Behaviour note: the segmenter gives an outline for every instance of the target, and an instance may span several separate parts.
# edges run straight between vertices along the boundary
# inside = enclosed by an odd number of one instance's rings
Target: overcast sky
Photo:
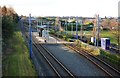
[[[13,7],[18,14],[21,15],[26,15],[28,16],[30,12],[32,16],[79,16],[92,17],[96,14],[98,14],[102,17],[106,16],[110,16],[117,17],[118,15],[118,3],[120,0],[0,0],[0,5],[5,5]]]

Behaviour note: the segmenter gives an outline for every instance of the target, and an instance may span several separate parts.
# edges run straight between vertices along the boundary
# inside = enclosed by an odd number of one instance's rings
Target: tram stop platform
[[[38,32],[33,32],[33,34],[40,43],[53,44],[59,44],[68,43],[72,43],[74,42],[70,42],[64,41],[60,39],[59,40],[54,38],[55,37],[53,37],[49,35],[50,36],[46,38],[42,37],[39,37],[39,36]],[[46,41],[45,42],[45,40],[46,40]]]

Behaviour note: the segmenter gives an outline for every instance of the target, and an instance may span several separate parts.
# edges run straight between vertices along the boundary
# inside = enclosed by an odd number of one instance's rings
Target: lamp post
[[[31,14],[29,14],[29,45],[30,57],[31,59],[32,51],[32,34],[31,21]]]

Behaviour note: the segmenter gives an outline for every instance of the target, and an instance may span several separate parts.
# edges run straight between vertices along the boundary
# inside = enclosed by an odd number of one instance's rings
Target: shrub
[[[90,45],[94,45],[94,43],[93,42],[89,42]]]

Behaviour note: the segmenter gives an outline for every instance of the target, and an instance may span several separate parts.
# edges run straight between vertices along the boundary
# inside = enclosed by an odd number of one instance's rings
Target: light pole
[[[31,21],[31,14],[29,14],[29,47],[30,53],[30,57],[31,59],[32,51],[32,34]]]

